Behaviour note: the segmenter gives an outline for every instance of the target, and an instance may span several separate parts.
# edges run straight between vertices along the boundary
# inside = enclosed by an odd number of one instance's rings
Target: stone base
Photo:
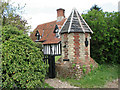
[[[91,58],[88,64],[88,62],[86,63],[87,62],[82,63],[84,62],[76,63],[67,61],[59,62],[62,60],[59,60],[56,64],[56,77],[60,77],[67,78],[67,77],[72,78],[79,79],[83,76],[89,73],[89,71],[90,73],[92,69],[93,71],[95,67],[96,68],[98,66],[96,62]]]

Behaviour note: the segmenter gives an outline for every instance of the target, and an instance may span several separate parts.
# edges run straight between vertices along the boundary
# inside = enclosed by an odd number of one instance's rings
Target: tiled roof
[[[66,18],[61,21],[57,22],[56,20],[51,22],[46,23],[38,25],[34,31],[32,32],[30,36],[33,41],[36,41],[37,39],[37,37],[35,36],[37,29],[41,37],[42,36],[42,38],[39,40],[40,42],[45,41],[41,44],[55,44],[60,42],[62,40],[60,38],[56,38],[55,33],[53,33],[56,25],[57,25],[60,30],[62,26],[66,19]],[[44,29],[44,34],[43,32]],[[43,34],[43,36],[41,35]]]
[[[61,34],[64,33],[76,32],[80,32],[85,33],[85,32],[92,33],[93,33],[93,32],[85,21],[76,9],[73,9],[70,15],[63,26],[61,30]]]

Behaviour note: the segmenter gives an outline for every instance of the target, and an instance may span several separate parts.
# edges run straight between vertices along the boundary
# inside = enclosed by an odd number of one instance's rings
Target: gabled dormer
[[[56,33],[56,38],[60,38],[59,30],[58,25],[56,25],[54,31],[55,35]]]
[[[41,38],[39,31],[37,30],[35,35],[37,38],[36,42],[37,40],[38,42]]]

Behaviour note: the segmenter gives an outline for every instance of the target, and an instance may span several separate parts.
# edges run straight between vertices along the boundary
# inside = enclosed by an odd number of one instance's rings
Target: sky
[[[14,3],[13,5],[15,6],[19,4],[21,5],[19,6],[24,6],[26,4],[25,8],[23,9],[24,13],[22,14],[23,18],[27,20],[29,25],[31,25],[31,27],[30,31],[32,31],[38,26],[36,25],[42,24],[44,23],[53,21],[57,19],[57,14],[56,9],[61,8],[65,9],[65,17],[67,18],[71,12],[73,8],[76,8],[77,9],[79,13],[84,13],[88,11],[92,6],[96,4],[97,5],[103,9],[103,11],[111,12],[116,11],[117,13],[118,9],[118,4],[119,0],[11,0],[10,4],[11,3],[15,2]]]

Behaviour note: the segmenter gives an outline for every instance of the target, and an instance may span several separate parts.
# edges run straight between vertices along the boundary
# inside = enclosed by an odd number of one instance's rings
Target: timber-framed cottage
[[[46,55],[50,56],[49,62],[50,66],[49,69],[50,75],[48,76],[53,77],[55,77],[55,75],[60,76],[66,77],[70,77],[76,75],[80,78],[81,77],[83,73],[83,68],[81,67],[85,66],[86,70],[85,74],[91,71],[90,65],[92,65],[92,67],[96,67],[97,65],[97,64],[90,56],[90,42],[91,36],[90,36],[93,32],[91,29],[79,13],[76,9],[73,9],[68,18],[65,18],[65,10],[61,8],[58,9],[57,10],[57,20],[43,24],[37,26],[36,28],[30,36],[33,41],[36,42],[41,42],[43,45],[43,51],[44,55]],[[53,57],[57,55],[61,55],[61,57],[56,64],[56,74],[55,71],[55,57]],[[76,68],[73,69],[72,66],[74,64]],[[75,69],[77,70],[74,70]]]

